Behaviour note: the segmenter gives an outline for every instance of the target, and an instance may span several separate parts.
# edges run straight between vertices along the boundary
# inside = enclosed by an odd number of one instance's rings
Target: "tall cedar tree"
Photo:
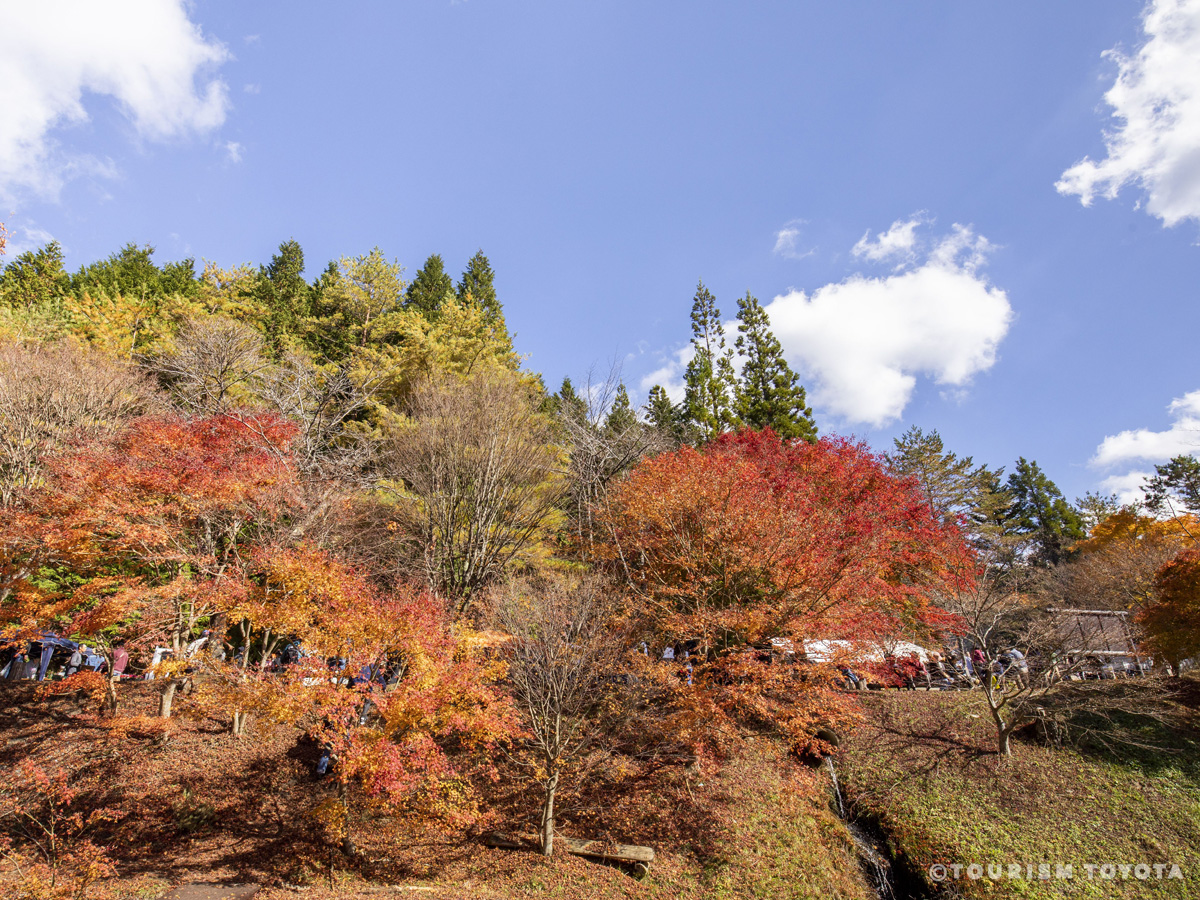
[[[1041,470],[1037,463],[1020,457],[1005,486],[1012,499],[1012,506],[1009,513],[1010,527],[1014,533],[1026,535],[1033,540],[1035,561],[1048,565],[1056,565],[1064,559],[1071,545],[1086,537],[1083,521],[1077,511],[1067,502],[1059,489]]]
[[[678,443],[686,443],[686,409],[673,403],[666,391],[661,385],[655,385],[650,391],[644,408],[647,419],[652,426],[665,434],[671,435]]]
[[[426,261],[409,285],[405,294],[405,308],[414,308],[430,320],[435,319],[444,301],[455,294],[452,278],[445,272],[444,261],[440,255],[432,254]]]
[[[504,341],[511,346],[511,338],[508,332],[501,305],[496,295],[494,284],[494,273],[486,256],[479,250],[469,260],[455,291],[460,302],[466,303],[468,299],[476,304],[484,311],[486,320]]]
[[[303,277],[305,266],[304,253],[299,243],[292,238],[281,244],[268,265],[260,267],[255,288],[255,295],[266,311],[266,332],[269,344],[276,353],[286,349],[290,338],[297,333],[301,321],[310,314],[311,289]]]
[[[817,441],[817,432],[811,408],[807,407],[805,390],[784,359],[782,346],[770,329],[769,317],[757,299],[748,292],[738,300],[738,336],[734,345],[745,360],[737,393],[737,414],[745,425],[754,429],[771,428],[783,439],[802,439],[810,443]]]
[[[728,431],[735,430],[740,424],[733,405],[737,389],[737,380],[733,364],[733,350],[726,345],[720,310],[716,306],[715,298],[700,281],[694,298],[691,316],[694,354],[685,371],[686,394],[685,399],[689,417],[697,424],[702,441],[709,441]]]

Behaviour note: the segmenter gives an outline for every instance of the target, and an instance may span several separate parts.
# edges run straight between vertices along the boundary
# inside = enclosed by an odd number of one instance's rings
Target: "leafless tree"
[[[9,507],[21,491],[36,485],[41,475],[41,458],[70,438],[85,437],[120,426],[125,420],[152,410],[157,404],[153,388],[135,367],[97,353],[65,345],[40,345],[0,344],[0,508]]]
[[[270,365],[264,354],[262,336],[249,326],[227,317],[217,316],[185,323],[171,349],[163,353],[142,359],[143,364],[157,376],[176,402],[188,411],[206,415],[225,413],[252,395],[256,381]]]
[[[603,380],[597,380],[589,371],[582,395],[583,406],[577,409],[561,407],[557,412],[560,426],[570,449],[568,476],[568,497],[571,517],[580,555],[585,561],[590,558],[595,536],[595,514],[610,486],[644,456],[672,449],[674,445],[672,437],[637,419],[615,423],[609,415],[620,384],[620,368],[614,365]]]
[[[1102,675],[1095,661],[1117,652],[1098,648],[1096,635],[1081,630],[1072,611],[1048,605],[1033,570],[1023,564],[1022,546],[1004,537],[980,543],[977,564],[962,590],[941,598],[941,605],[961,621],[962,635],[986,653],[986,671],[976,671],[984,698],[996,730],[998,755],[1011,756],[1011,734],[1035,720],[1048,732],[1063,736],[1066,721],[1087,719],[1115,724],[1124,714],[1166,716],[1168,707],[1163,694],[1158,679],[1141,678],[1142,688],[1116,690],[1085,679]],[[1114,741],[1137,742],[1134,731],[1112,730]]]
[[[456,617],[466,612],[476,592],[501,575],[506,566],[537,545],[544,527],[553,520],[563,489],[563,456],[546,418],[537,411],[531,389],[514,373],[493,370],[462,377],[445,375],[429,379],[415,389],[406,408],[412,423],[400,426],[383,452],[381,486],[394,498],[392,530],[402,547],[402,565],[424,577],[431,589],[448,600]]]
[[[532,766],[543,788],[539,829],[543,855],[553,855],[557,795],[564,772],[580,757],[603,731],[598,712],[612,686],[624,645],[624,633],[614,626],[600,583],[591,579],[571,581],[544,579],[513,581],[493,593],[491,610],[496,622],[511,638],[507,645],[510,687],[527,726],[526,750],[532,754]]]

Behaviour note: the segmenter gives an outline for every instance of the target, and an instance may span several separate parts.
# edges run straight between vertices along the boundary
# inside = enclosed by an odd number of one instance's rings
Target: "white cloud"
[[[775,235],[776,239],[773,252],[789,259],[801,259],[811,256],[816,252],[814,247],[803,251],[798,244],[802,231],[801,226],[807,223],[802,219],[794,219],[785,224]]]
[[[1144,499],[1143,483],[1154,473],[1145,471],[1138,470],[1107,477],[1101,483],[1101,489],[1104,494],[1116,494],[1119,504],[1136,504]]]
[[[798,290],[776,298],[767,308],[775,332],[789,358],[806,377],[816,379],[810,395],[820,408],[847,421],[881,427],[901,417],[921,374],[960,393],[977,373],[989,369],[995,362],[998,345],[1008,331],[1013,315],[1006,293],[976,273],[992,246],[969,227],[956,225],[951,233],[927,244],[916,232],[919,219],[896,223],[876,241],[860,240],[863,249],[858,255],[881,261],[902,252],[917,258],[918,250],[925,248],[924,260],[913,268],[881,278],[856,275],[838,283],[825,285],[808,295]]]
[[[916,229],[927,222],[923,214],[919,213],[907,220],[896,220],[887,231],[879,234],[875,240],[871,240],[869,228],[851,250],[852,256],[874,262],[897,260],[902,265],[912,260],[917,243]]]
[[[1195,453],[1200,447],[1200,390],[1196,390],[1172,401],[1167,408],[1173,420],[1171,426],[1163,431],[1152,431],[1148,429],[1127,430],[1104,438],[1091,461],[1092,465],[1099,467],[1110,467],[1135,461],[1163,462],[1179,455]]]
[[[685,391],[683,375],[694,354],[694,349],[690,343],[666,356],[660,367],[643,377],[639,383],[643,397],[656,385],[662,385],[674,404],[683,401]]]
[[[248,83],[243,86],[243,92],[248,94],[255,95],[261,93],[261,84],[257,83]]]
[[[1127,430],[1104,438],[1090,462],[1092,466],[1103,469],[1124,468],[1136,462],[1160,463],[1179,455],[1194,454],[1200,449],[1200,390],[1196,390],[1172,401],[1167,408],[1172,420],[1170,427],[1162,431],[1143,429]],[[1105,491],[1116,493],[1121,501],[1127,503],[1139,501],[1143,498],[1142,484],[1154,473],[1139,469],[1108,475],[1100,484]]]
[[[187,0],[112,0],[103,4],[88,0],[0,0],[0,81],[4,95],[0,107],[0,195],[14,196],[21,191],[54,197],[67,179],[84,171],[112,174],[112,164],[66,148],[58,140],[64,126],[86,123],[85,94],[110,96],[132,123],[139,138],[161,141],[214,130],[223,123],[228,105],[226,84],[207,73],[230,57],[223,45],[206,37],[189,18]]]
[[[238,142],[231,141],[225,143],[225,148],[228,160],[233,163],[240,163],[243,157],[243,146]]]
[[[1147,40],[1132,57],[1115,48],[1105,53],[1119,65],[1116,81],[1104,96],[1118,125],[1105,134],[1107,157],[1099,162],[1086,158],[1065,171],[1056,188],[1061,194],[1076,194],[1087,207],[1097,194],[1112,200],[1126,183],[1138,185],[1146,192],[1146,210],[1170,227],[1187,218],[1200,219],[1200,0],[1152,0],[1143,13],[1143,27]]]

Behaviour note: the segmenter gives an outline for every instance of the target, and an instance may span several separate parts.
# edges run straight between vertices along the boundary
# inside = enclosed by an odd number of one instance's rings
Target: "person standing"
[[[125,671],[129,661],[129,655],[123,643],[118,643],[115,647],[113,653],[113,675],[117,677],[123,677]]]

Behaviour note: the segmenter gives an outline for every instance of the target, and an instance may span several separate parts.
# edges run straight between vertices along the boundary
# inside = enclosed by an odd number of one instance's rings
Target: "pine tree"
[[[1036,461],[1027,461],[1021,456],[1009,478],[1006,488],[1013,501],[1009,516],[1011,531],[1032,538],[1036,561],[1054,566],[1064,559],[1071,544],[1086,537],[1083,521],[1077,511],[1067,502],[1059,489],[1041,470]]]
[[[740,423],[733,406],[733,401],[737,388],[737,380],[733,364],[733,349],[727,347],[720,313],[714,297],[700,281],[695,295],[691,314],[693,335],[692,342],[694,353],[685,373],[686,396],[685,402],[689,417],[695,422],[702,440],[708,441],[727,431],[737,428]]]
[[[613,435],[619,435],[635,427],[638,423],[636,414],[631,404],[625,385],[621,383],[618,387],[612,404],[604,423],[605,430]]]
[[[745,360],[737,393],[737,414],[746,426],[757,429],[769,427],[785,439],[802,439],[811,443],[817,440],[817,432],[811,409],[806,404],[806,394],[797,377],[785,361],[781,344],[770,329],[769,317],[757,299],[748,292],[738,302],[738,336],[734,345]]]
[[[895,450],[887,455],[892,472],[901,476],[910,476],[916,479],[934,517],[943,520],[962,516],[972,521],[987,516],[980,508],[985,496],[991,491],[996,475],[985,465],[975,466],[971,456],[959,458],[955,453],[946,450],[943,440],[935,429],[926,434],[919,426],[912,426],[902,435],[894,440]]]
[[[494,286],[494,273],[486,256],[479,250],[471,257],[456,288],[456,293],[460,302],[475,302],[485,313],[486,319],[503,339],[511,344],[501,304],[497,298]]]
[[[405,296],[405,307],[418,310],[429,320],[435,319],[443,303],[448,296],[454,296],[454,288],[452,279],[445,271],[443,259],[439,254],[432,254],[425,262],[408,287]]]
[[[70,279],[64,269],[61,245],[55,240],[39,249],[23,252],[11,261],[0,276],[0,304],[21,309],[45,307],[61,297],[70,290]]]

